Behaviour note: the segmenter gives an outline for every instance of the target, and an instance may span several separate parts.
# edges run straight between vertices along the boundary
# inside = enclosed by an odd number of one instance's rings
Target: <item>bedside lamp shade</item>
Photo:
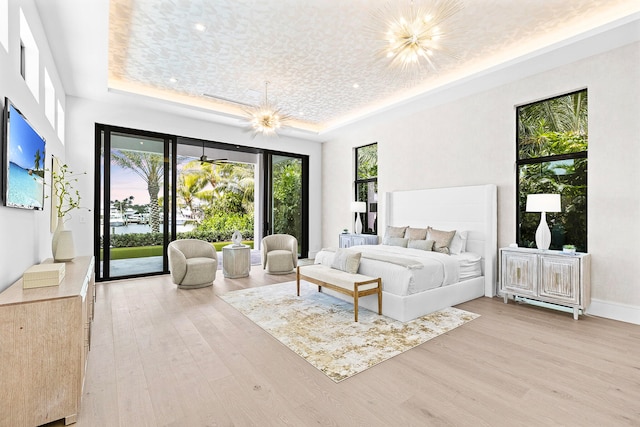
[[[561,212],[561,200],[559,194],[530,194],[527,196],[526,209],[527,212],[541,212],[541,218],[540,223],[536,231],[535,239],[537,248],[543,250],[549,249],[551,238],[550,230],[546,221],[546,212]]]
[[[530,194],[527,196],[526,209],[527,212],[561,212],[561,200],[559,194]]]
[[[355,202],[351,202],[351,211],[356,213],[356,219],[355,223],[354,230],[356,234],[360,234],[362,230],[362,223],[360,217],[360,213],[366,212],[366,204],[367,203],[363,202],[353,201]]]

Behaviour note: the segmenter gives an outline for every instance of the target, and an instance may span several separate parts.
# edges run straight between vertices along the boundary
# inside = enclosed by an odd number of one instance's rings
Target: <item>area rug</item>
[[[296,297],[296,283],[292,282],[234,291],[220,296],[224,300],[334,381],[339,382],[442,334],[480,316],[457,308],[448,308],[405,323],[383,316],[361,307],[359,311],[359,322],[354,322],[353,304],[317,291],[317,286],[301,281],[301,296]]]

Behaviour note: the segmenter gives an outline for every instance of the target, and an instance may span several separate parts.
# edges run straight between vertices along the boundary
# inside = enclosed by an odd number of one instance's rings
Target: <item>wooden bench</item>
[[[381,278],[375,278],[359,274],[355,274],[349,273],[320,264],[312,264],[314,265],[297,266],[297,295],[300,296],[300,280],[302,279],[318,285],[318,291],[321,292],[321,288],[324,287],[349,296],[353,297],[355,323],[358,321],[358,301],[359,297],[376,294],[378,295],[378,314],[382,315],[382,284]]]

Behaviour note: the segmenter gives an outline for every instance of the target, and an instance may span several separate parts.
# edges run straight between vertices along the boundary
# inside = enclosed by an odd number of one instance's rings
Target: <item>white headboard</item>
[[[494,297],[496,292],[497,256],[497,189],[495,184],[484,185],[388,192],[386,196],[386,224],[394,226],[407,226],[419,228],[430,226],[437,229],[448,230],[468,231],[467,251],[480,254],[483,258],[483,273],[485,277],[485,296]],[[384,235],[384,228],[380,231]]]

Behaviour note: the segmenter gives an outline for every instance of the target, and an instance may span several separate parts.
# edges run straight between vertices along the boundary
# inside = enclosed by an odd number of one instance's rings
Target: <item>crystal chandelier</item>
[[[256,134],[261,134],[269,136],[276,135],[277,137],[277,130],[281,128],[288,118],[287,114],[284,114],[277,108],[271,105],[268,100],[268,80],[265,83],[265,93],[264,102],[256,107],[249,110],[248,113],[249,117],[248,118],[249,124],[255,135]]]
[[[428,6],[415,6],[412,0],[408,8],[405,8],[392,18],[383,17],[386,26],[384,55],[390,60],[390,65],[405,69],[416,66],[420,67],[424,64],[435,71],[436,67],[434,56],[440,53],[455,57],[454,53],[447,47],[447,39],[454,31],[447,27],[450,23],[450,18],[462,9],[462,4],[457,0],[444,0],[435,2]]]

